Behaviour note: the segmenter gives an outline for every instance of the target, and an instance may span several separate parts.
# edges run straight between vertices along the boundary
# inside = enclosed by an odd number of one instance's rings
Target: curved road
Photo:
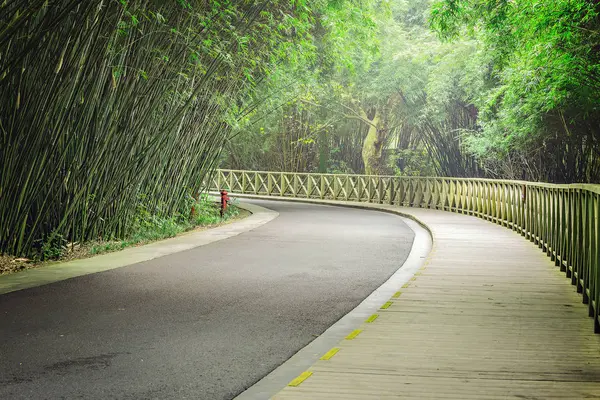
[[[262,206],[278,211],[280,216],[266,225],[235,237],[142,263],[7,294],[0,296],[0,399],[231,399],[281,364],[357,305],[401,266],[410,251],[414,235],[398,216],[371,211],[304,204],[254,201]]]

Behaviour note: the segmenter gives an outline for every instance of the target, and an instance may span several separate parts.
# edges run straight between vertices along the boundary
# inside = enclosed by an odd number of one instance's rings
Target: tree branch
[[[373,127],[377,128],[378,127],[369,120],[366,114],[362,108],[360,108],[360,114],[352,108],[342,103],[335,103],[352,112],[353,115],[343,113],[339,113],[346,118],[359,120],[364,123]],[[304,103],[319,107],[326,108],[325,106],[311,102],[302,98],[300,101],[304,102]],[[331,110],[335,112],[337,111]]]

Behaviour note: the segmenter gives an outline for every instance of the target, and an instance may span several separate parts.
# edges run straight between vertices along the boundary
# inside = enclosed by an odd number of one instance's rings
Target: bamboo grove
[[[119,237],[128,234],[141,207],[153,215],[170,215],[188,212],[193,197],[202,189],[201,182],[212,171],[224,141],[254,84],[285,56],[289,57],[306,45],[312,17],[307,6],[300,7],[294,2],[227,1],[93,0],[8,0],[0,5],[0,252],[31,257],[47,243]]]
[[[223,168],[396,175],[430,175],[522,179],[562,183],[600,181],[600,2],[592,0],[395,0],[384,2],[370,2],[373,27],[366,36],[356,23],[350,39],[342,35],[338,40],[347,51],[334,68],[324,68],[322,62],[273,82],[287,95],[288,101],[259,116],[227,145],[228,151]],[[363,47],[352,47],[353,38],[360,38]]]
[[[600,2],[592,0],[279,0],[0,0],[0,253],[31,257],[46,246],[100,239],[124,238],[132,232],[141,214],[158,218],[188,215],[206,179],[216,167],[253,170],[524,179],[562,183],[600,182]]]
[[[463,131],[475,128],[477,112],[461,81],[467,61],[477,49],[474,41],[462,41],[457,44],[442,43],[429,28],[428,17],[431,2],[416,0],[398,0],[387,2],[372,2],[361,10],[372,23],[354,23],[349,35],[339,34],[336,41],[343,44],[341,54],[296,71],[289,71],[271,84],[287,94],[288,101],[273,111],[259,110],[256,119],[261,121],[245,127],[243,132],[227,144],[227,158],[223,166],[227,168],[319,172],[363,173],[373,175],[404,174],[439,174],[453,176],[479,175],[479,168],[458,139]],[[361,15],[358,10],[343,17],[351,22],[354,15]],[[478,83],[481,77],[474,73],[473,80]],[[360,38],[361,46],[355,46],[356,38]]]

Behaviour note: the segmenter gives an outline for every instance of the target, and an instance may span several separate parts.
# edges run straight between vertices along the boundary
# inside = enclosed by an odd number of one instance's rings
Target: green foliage
[[[67,243],[109,238],[127,240],[137,231],[143,237],[167,237],[188,224],[182,211],[191,207],[190,196],[199,192],[219,161],[230,167],[262,170],[360,172],[470,176],[481,174],[480,165],[488,176],[572,182],[600,180],[600,2],[589,0],[381,0],[232,1],[70,1],[4,2],[0,10],[0,252],[45,258],[57,258]]]
[[[432,14],[432,25],[444,38],[455,39],[467,34],[481,40],[488,57],[480,59],[479,69],[486,72],[486,83],[477,102],[480,112],[482,132],[477,132],[468,139],[469,148],[485,163],[498,168],[498,161],[506,161],[498,174],[509,177],[525,177],[562,182],[583,181],[596,181],[600,175],[600,133],[598,127],[600,120],[600,3],[590,0],[545,0],[487,1],[448,0],[435,2]]]
[[[401,173],[418,171],[462,176],[477,173],[473,160],[465,156],[460,134],[465,129],[474,129],[476,116],[471,107],[482,86],[482,74],[464,75],[464,69],[473,67],[467,63],[480,50],[473,39],[454,45],[441,43],[427,25],[429,1],[401,0],[392,2],[363,2],[342,8],[327,8],[320,20],[327,29],[316,39],[320,50],[316,62],[307,66],[286,66],[273,75],[273,79],[260,88],[262,96],[269,99],[239,127],[240,131],[228,145],[228,157],[222,165],[239,169],[365,173],[364,154],[373,154],[379,173]],[[424,154],[425,160],[402,156],[398,158],[401,168],[395,165],[397,154]],[[376,115],[378,126],[375,136],[365,139]],[[424,168],[424,163],[434,168]]]
[[[419,148],[417,149],[403,149],[395,151],[389,158],[390,166],[395,176],[435,176],[436,172],[435,165],[431,157],[426,148]]]
[[[433,173],[442,175],[523,178],[564,182],[598,180],[600,175],[600,41],[599,2],[589,0],[538,1],[530,0],[457,0],[435,1],[398,0],[391,2],[371,2],[353,3],[341,9],[334,4],[323,9],[314,41],[320,52],[310,63],[285,64],[260,91],[268,100],[237,127],[241,133],[228,143],[229,156],[224,165],[240,168],[298,171],[365,171],[365,153],[375,160],[373,166],[380,173],[432,173],[421,161],[433,168]],[[364,139],[375,117],[378,125],[368,141]],[[410,155],[425,154],[426,162]],[[429,24],[437,32],[442,41],[429,28]]]
[[[333,69],[339,73],[347,73],[351,76],[356,73],[367,68],[379,52],[379,40],[377,19],[379,15],[389,15],[386,1],[379,5],[374,1],[362,1],[338,2],[332,1],[323,10],[320,21],[324,31],[318,42],[320,53],[319,68],[322,70]]]
[[[239,209],[236,205],[237,201],[230,204],[222,219],[220,215],[220,205],[204,194],[198,201],[191,199],[186,203],[185,208],[172,217],[163,217],[155,210],[151,210],[142,200],[138,205],[134,224],[130,227],[130,232],[123,240],[111,240],[92,246],[89,253],[96,254],[117,250],[154,241],[173,237],[197,227],[215,225],[236,217],[239,213]],[[60,257],[61,253],[55,255],[55,259]],[[193,209],[194,213],[189,212]]]
[[[247,100],[246,113],[236,121],[236,130],[227,144],[223,164],[236,168],[307,171],[320,169],[324,159],[328,158],[329,134],[334,133],[344,118],[338,113],[332,112],[321,104],[334,101],[330,76],[344,76],[348,79],[354,79],[370,62],[377,53],[379,39],[375,22],[376,1],[353,1],[324,1],[321,8],[314,9],[315,27],[313,34],[314,53],[305,53],[302,58],[290,57],[278,66],[269,79],[262,82],[257,93]]]
[[[66,249],[67,241],[59,234],[53,232],[44,239],[40,240],[34,244],[34,248],[38,249],[36,254],[34,254],[35,258],[43,261],[54,260],[58,259],[65,253]]]
[[[103,237],[124,238],[139,221],[138,199],[142,193],[147,196],[144,203],[157,218],[169,220],[190,195],[198,192],[213,169],[227,137],[250,107],[255,88],[283,63],[291,61],[301,64],[316,59],[316,47],[312,34],[316,24],[316,15],[330,3],[322,0],[265,2],[259,1],[108,1],[6,2],[0,6],[0,183],[0,251],[25,256],[35,251],[33,244],[46,240],[52,232],[70,242],[82,242]],[[162,230],[168,233],[171,228],[166,222]]]

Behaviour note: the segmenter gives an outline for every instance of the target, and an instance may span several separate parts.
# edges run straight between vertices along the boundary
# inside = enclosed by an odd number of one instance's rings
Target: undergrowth
[[[222,219],[220,215],[220,203],[206,194],[197,199],[191,198],[186,199],[180,207],[180,211],[170,216],[162,216],[166,214],[158,207],[149,207],[144,197],[139,197],[135,215],[127,232],[122,238],[99,238],[98,240],[85,243],[71,243],[62,236],[54,233],[34,244],[37,255],[31,260],[26,261],[35,263],[56,260],[65,260],[74,257],[81,257],[119,250],[129,247],[154,241],[173,237],[198,227],[217,225],[239,215],[239,210],[236,199],[231,201]]]
[[[236,205],[237,201],[232,201],[227,208],[225,215],[221,219],[220,212],[220,204],[214,201],[204,194],[199,200],[193,200],[186,205],[185,209],[190,211],[167,218],[162,218],[157,216],[149,210],[142,204],[138,207],[138,211],[134,225],[131,231],[132,233],[122,240],[116,240],[100,243],[91,247],[90,254],[99,254],[112,251],[119,250],[132,246],[163,239],[170,238],[182,233],[198,227],[216,225],[235,217],[239,214],[239,209]]]

